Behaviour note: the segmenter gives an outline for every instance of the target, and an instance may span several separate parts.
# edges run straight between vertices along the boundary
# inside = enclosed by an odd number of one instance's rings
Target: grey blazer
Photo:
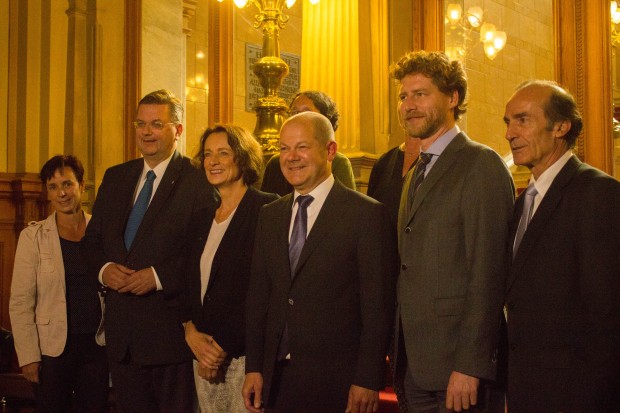
[[[404,184],[399,214],[398,232],[401,267],[397,288],[396,344],[396,363],[404,339],[409,365],[416,383],[426,390],[445,390],[452,370],[480,378],[494,380],[496,373],[496,353],[507,262],[505,253],[508,231],[514,200],[514,184],[506,165],[494,151],[469,139],[463,132],[456,136],[439,157],[419,188],[413,202],[411,211],[407,211],[408,190],[413,172],[409,173]],[[403,337],[399,337],[399,321],[402,322]]]
[[[9,305],[9,312],[19,366],[41,361],[41,355],[56,357],[62,353],[65,347],[68,332],[66,298],[65,271],[56,220],[56,211],[43,221],[31,222],[21,232],[16,251]],[[91,215],[85,214],[87,225]]]

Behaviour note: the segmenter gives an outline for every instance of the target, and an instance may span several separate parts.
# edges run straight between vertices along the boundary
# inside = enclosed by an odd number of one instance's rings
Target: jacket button
[[[401,270],[405,271],[408,268],[406,264],[402,264],[401,266]]]
[[[294,305],[294,300],[290,298],[288,300],[289,305]]]
[[[516,346],[517,348],[516,344],[512,343],[510,344],[510,348],[512,351],[516,350]]]
[[[404,230],[404,232],[408,234],[409,233],[411,232],[411,228],[410,227],[406,227]]]

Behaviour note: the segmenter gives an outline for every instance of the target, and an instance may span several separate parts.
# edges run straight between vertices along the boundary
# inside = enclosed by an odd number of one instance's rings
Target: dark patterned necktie
[[[145,183],[141,190],[131,211],[126,227],[124,235],[125,245],[128,251],[131,246],[142,220],[149,206],[153,188],[153,183],[156,177],[155,173],[151,170],[147,172]]]
[[[412,206],[414,197],[417,190],[420,185],[424,179],[425,175],[426,168],[428,164],[432,158],[432,154],[421,152],[418,160],[416,164],[412,179],[409,186],[408,195],[408,211],[410,211]]]

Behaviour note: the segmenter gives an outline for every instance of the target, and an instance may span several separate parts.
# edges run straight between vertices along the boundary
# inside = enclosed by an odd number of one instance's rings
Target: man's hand
[[[242,390],[242,395],[244,399],[245,408],[251,412],[255,413],[259,413],[263,412],[262,406],[262,398],[263,378],[261,373],[252,372],[246,374]],[[252,394],[254,399],[252,404]]]
[[[221,365],[227,355],[227,354],[211,336],[198,331],[192,321],[188,321],[185,325],[185,339],[188,345],[194,354],[199,364],[203,369],[214,370],[216,371]]]
[[[379,403],[379,393],[376,391],[354,385],[351,385],[348,398],[348,402],[345,413],[372,413],[378,411]]]
[[[34,362],[23,366],[22,367],[21,369],[24,376],[29,382],[34,383],[39,383],[39,378],[40,362]]]
[[[102,275],[102,280],[105,285],[113,290],[118,291],[122,288],[126,286],[129,277],[134,271],[120,264],[112,263],[105,268]]]
[[[446,408],[451,409],[457,412],[468,409],[472,406],[476,405],[477,401],[477,394],[479,383],[479,379],[475,377],[466,375],[453,370],[450,376],[446,394]]]
[[[137,295],[144,295],[152,291],[156,290],[157,286],[154,273],[152,268],[148,267],[134,272],[129,275],[126,284],[121,288],[117,292],[124,293],[128,292]]]

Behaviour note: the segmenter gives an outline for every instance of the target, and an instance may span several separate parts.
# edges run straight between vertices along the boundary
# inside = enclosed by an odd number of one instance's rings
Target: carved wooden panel
[[[575,151],[582,160],[610,174],[612,173],[612,128],[611,63],[609,2],[593,0],[554,0],[555,35],[556,79],[559,83],[568,88],[575,97],[584,119],[584,129],[577,142]]]
[[[14,174],[0,173],[0,326],[10,330],[10,324],[8,312],[8,304],[15,252],[19,235],[21,231],[29,221],[44,219],[48,214],[48,204],[42,184],[36,174]]]

